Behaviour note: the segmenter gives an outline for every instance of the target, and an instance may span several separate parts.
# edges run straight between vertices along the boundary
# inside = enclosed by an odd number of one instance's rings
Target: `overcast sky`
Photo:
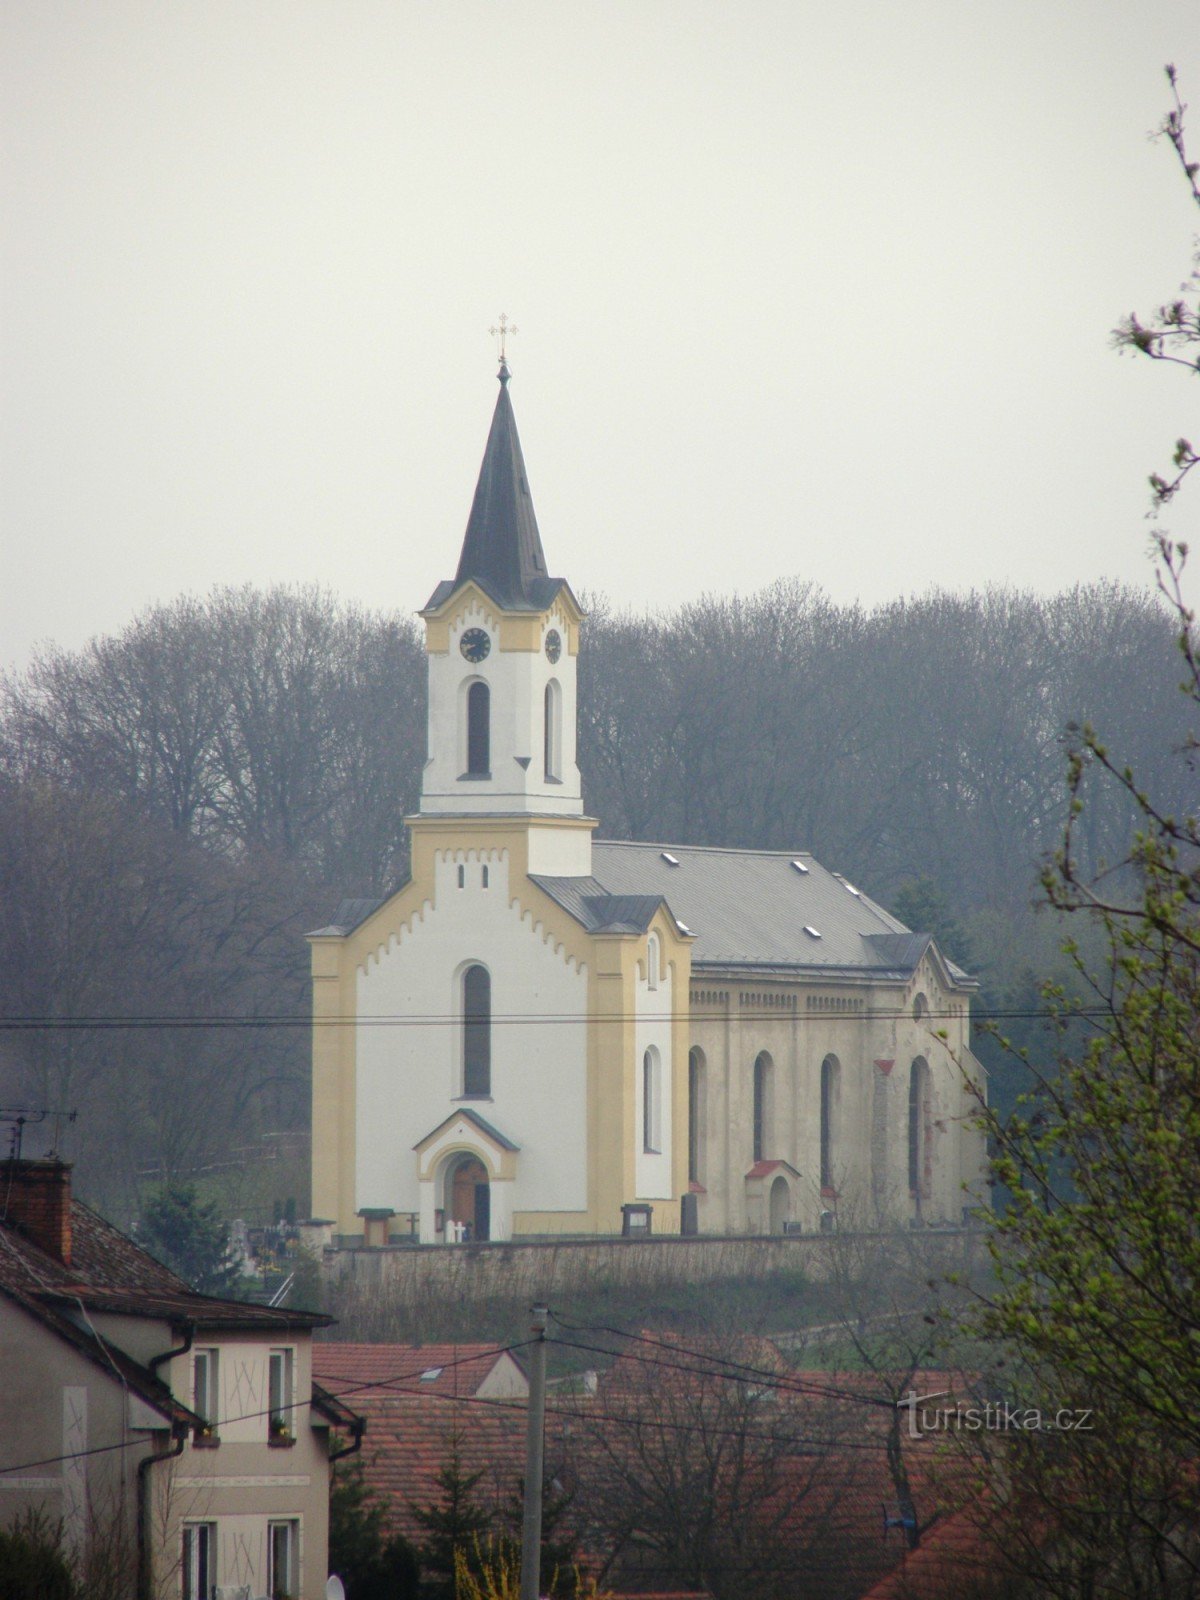
[[[1195,0],[823,0],[495,1],[333,0],[7,0],[3,13],[0,665],[23,663],[38,639],[76,646],[159,600],[225,583],[319,582],[366,604],[415,610],[456,563],[495,394],[493,324],[503,311],[515,322],[512,393],[550,570],[623,606],[670,606],[705,592],[754,591],[783,573],[814,579],[839,601],[1005,582],[1048,591],[1106,575],[1147,583],[1145,478],[1196,425],[1198,392],[1184,373],[1116,356],[1107,335],[1120,315],[1172,296],[1186,273],[1198,220],[1168,148],[1147,138],[1169,104],[1163,63],[1178,64],[1200,150],[1200,7]],[[1200,530],[1200,487],[1170,520],[1179,535]]]

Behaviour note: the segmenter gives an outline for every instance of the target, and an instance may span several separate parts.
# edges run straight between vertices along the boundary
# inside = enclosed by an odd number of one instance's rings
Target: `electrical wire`
[[[53,1465],[142,1445],[148,1441],[137,1439],[114,1444],[97,1446],[9,1466],[0,1466],[0,1477],[38,1467]],[[222,1419],[229,1423],[253,1420],[313,1406],[312,1399],[291,1401],[282,1406],[272,1406]],[[420,1378],[427,1367],[410,1373],[402,1373],[389,1380],[373,1379],[350,1385],[339,1391],[320,1385],[334,1398],[391,1383]],[[499,1355],[523,1349],[536,1341],[525,1340],[442,1364],[443,1370],[478,1361],[486,1355]],[[420,1394],[421,1390],[411,1390],[412,1394]]]
[[[896,1409],[894,1403],[881,1397],[865,1396],[859,1391],[822,1386],[808,1381],[789,1381],[777,1372],[719,1358],[723,1367],[694,1366],[622,1352],[617,1360],[629,1360],[645,1365],[697,1376],[715,1377],[741,1383],[752,1382],[756,1388],[872,1406],[892,1411]],[[625,1333],[617,1329],[599,1326],[593,1329],[573,1328],[550,1312],[569,1331],[606,1333],[705,1361],[712,1361],[712,1356],[674,1346],[648,1337]],[[599,1354],[614,1354],[603,1347],[567,1341],[572,1347]]]
[[[55,1017],[35,1014],[0,1016],[0,1032],[60,1032],[176,1029],[191,1030],[316,1028],[422,1028],[461,1027],[462,1016],[447,1014],[406,1016],[383,1014],[331,1017],[283,1013],[251,1016],[223,1015],[88,1015],[77,1017]],[[969,1021],[975,1026],[1006,1021],[1091,1021],[1112,1015],[1105,1005],[1082,1005],[1057,1011],[1046,1007],[1003,1007],[978,1009],[968,1016],[964,1011],[926,1010],[921,1020],[929,1022]],[[826,1023],[832,1021],[898,1021],[908,1019],[912,1013],[905,1007],[867,1007],[845,1012],[745,1008],[737,1011],[740,1022]],[[607,1013],[600,1020],[589,1013],[492,1013],[491,1025],[504,1027],[583,1026],[598,1020],[613,1025],[646,1020],[647,1013]],[[669,1022],[710,1020],[704,1010],[653,1012],[653,1021]]]

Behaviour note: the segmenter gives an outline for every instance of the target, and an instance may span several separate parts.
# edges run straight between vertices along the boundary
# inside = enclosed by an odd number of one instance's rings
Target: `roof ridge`
[[[770,856],[788,860],[799,857],[816,860],[812,851],[806,848],[799,848],[780,850],[768,850],[751,847],[711,846],[672,843],[668,841],[652,841],[609,839],[595,839],[593,847],[612,845],[660,851],[685,851],[697,853],[753,856],[758,857]],[[822,868],[833,875],[833,869]]]

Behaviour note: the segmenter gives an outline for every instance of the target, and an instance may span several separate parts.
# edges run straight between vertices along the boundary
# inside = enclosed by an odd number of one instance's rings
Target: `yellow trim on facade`
[[[594,830],[595,819],[478,816],[411,817],[412,879],[349,934],[311,937],[314,1002],[313,1152],[313,1214],[335,1218],[341,1233],[356,1232],[355,1159],[355,1009],[358,972],[427,910],[436,912],[436,864],[439,857],[487,859],[507,855],[509,892],[524,914],[541,926],[565,956],[587,971],[586,1113],[587,1117],[587,1208],[585,1212],[515,1214],[514,1231],[600,1235],[620,1233],[622,1204],[635,1198],[636,1021],[638,982],[646,961],[646,934],[592,935],[528,879],[529,835],[544,828]],[[691,941],[662,910],[651,923],[671,972],[675,1002],[672,1024],[672,1201],[656,1212],[657,1232],[678,1231],[678,1198],[687,1188],[687,1109],[688,1005]],[[515,1177],[517,1156],[507,1151],[496,1178]]]
[[[550,608],[541,612],[511,612],[499,607],[475,580],[468,580],[436,608],[418,613],[426,622],[426,649],[428,654],[447,654],[450,649],[450,638],[455,626],[472,614],[477,614],[497,635],[501,651],[538,652],[542,649],[545,633],[550,625],[559,626],[569,655],[577,655],[579,647],[579,626],[585,615],[567,589],[561,590]]]

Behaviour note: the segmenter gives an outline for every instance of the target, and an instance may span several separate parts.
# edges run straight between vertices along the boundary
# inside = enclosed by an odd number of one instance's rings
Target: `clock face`
[[[480,628],[470,628],[461,636],[460,649],[463,656],[469,663],[480,663],[488,656],[491,646],[490,638],[487,632]]]
[[[562,645],[561,636],[557,630],[551,629],[547,634],[545,640],[545,653],[551,664],[557,663],[561,655]]]

